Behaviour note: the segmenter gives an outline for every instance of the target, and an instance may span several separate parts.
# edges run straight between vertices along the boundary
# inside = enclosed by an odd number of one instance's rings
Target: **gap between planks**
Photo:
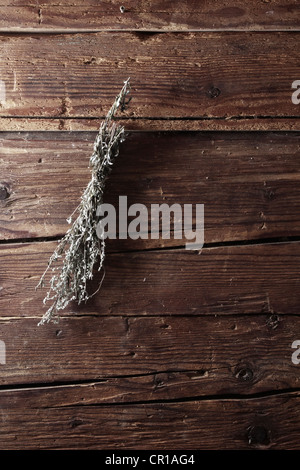
[[[215,242],[209,242],[204,244],[200,251],[203,249],[209,249],[214,248],[256,245],[275,244],[299,242],[300,240],[300,236],[288,236],[284,237],[259,238],[257,239],[234,240]],[[110,249],[109,245],[106,246],[107,252],[112,254],[135,253],[163,251],[178,251],[185,250],[185,245],[182,244],[176,245],[164,246],[146,247],[134,249]],[[65,234],[49,237],[24,238],[8,239],[0,239],[0,245],[9,245],[33,243],[40,243],[56,241],[59,242]],[[170,234],[173,235],[172,229]]]

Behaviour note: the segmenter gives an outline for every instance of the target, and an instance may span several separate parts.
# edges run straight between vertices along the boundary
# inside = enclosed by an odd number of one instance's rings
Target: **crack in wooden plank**
[[[102,400],[91,399],[86,402],[74,403],[52,405],[36,406],[37,409],[48,409],[86,407],[105,407],[132,406],[158,404],[198,402],[215,401],[224,401],[229,402],[238,401],[243,402],[255,400],[263,400],[274,397],[283,397],[287,396],[296,398],[300,396],[300,388],[288,388],[269,390],[253,393],[232,393],[200,395],[195,395],[172,398],[140,400],[119,401],[115,401],[116,395],[112,395],[113,399],[111,402],[107,397]],[[54,393],[58,390],[91,387],[108,384],[113,379],[130,378],[132,379],[152,375],[154,376],[164,372],[156,372],[151,374],[143,374],[127,376],[109,377],[111,378],[96,381],[84,382],[77,382],[60,385],[44,385],[40,386],[36,384],[23,386],[16,386],[8,388],[0,387],[0,398],[5,392],[22,394],[24,392],[33,394],[47,392]],[[189,370],[181,372],[194,372]],[[165,373],[171,372],[167,370]]]

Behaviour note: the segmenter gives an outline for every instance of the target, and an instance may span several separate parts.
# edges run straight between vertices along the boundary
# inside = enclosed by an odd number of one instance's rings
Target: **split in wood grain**
[[[50,391],[29,391],[11,391],[8,399],[1,393],[3,423],[2,448],[7,450],[19,448],[34,449],[112,449],[116,451],[122,448],[139,450],[194,449],[204,450],[255,449],[299,449],[298,431],[299,427],[299,392],[271,397],[242,400],[228,399],[171,403],[129,404],[121,406],[99,406],[84,404],[75,406],[61,407],[59,400],[51,406],[32,410],[30,404],[35,396],[38,402],[51,398]],[[28,403],[23,397],[29,398]]]
[[[233,315],[213,317],[164,316],[132,317],[93,316],[62,318],[58,325],[53,324],[38,330],[35,318],[2,319],[0,325],[1,338],[5,338],[7,362],[1,366],[0,393],[3,397],[10,395],[7,389],[20,388],[20,396],[30,387],[42,392],[50,386],[49,400],[35,405],[42,408],[64,400],[62,406],[80,404],[84,396],[87,404],[103,404],[193,400],[191,399],[259,397],[298,390],[299,367],[292,362],[293,342],[300,334],[300,316],[265,314],[256,315]]]

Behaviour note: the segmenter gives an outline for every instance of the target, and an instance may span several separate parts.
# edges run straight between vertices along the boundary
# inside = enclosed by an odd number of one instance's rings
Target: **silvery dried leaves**
[[[41,319],[39,325],[49,322],[58,312],[66,307],[73,300],[80,303],[89,299],[101,288],[101,282],[98,288],[93,294],[89,294],[87,288],[88,281],[92,279],[95,267],[98,262],[98,272],[102,269],[105,256],[105,244],[104,239],[99,238],[97,234],[97,226],[98,220],[97,209],[103,202],[103,196],[106,179],[110,172],[113,163],[119,152],[119,145],[124,139],[124,128],[113,121],[114,116],[118,108],[125,106],[126,97],[130,90],[130,84],[128,79],[114,102],[105,119],[101,124],[94,145],[94,151],[90,158],[91,178],[81,198],[80,204],[67,221],[72,225],[60,241],[56,249],[50,258],[48,265],[36,288],[45,286],[45,277],[48,271],[52,271],[52,276],[49,282],[50,288],[44,300],[44,304],[51,301],[51,305]],[[79,213],[73,224],[72,219],[75,213]]]

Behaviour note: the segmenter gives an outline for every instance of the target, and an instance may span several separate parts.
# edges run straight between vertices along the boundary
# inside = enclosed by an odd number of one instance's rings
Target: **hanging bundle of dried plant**
[[[105,119],[101,124],[94,145],[94,151],[90,158],[91,178],[83,194],[79,205],[67,221],[72,224],[65,235],[60,241],[56,249],[50,258],[48,265],[36,288],[45,286],[45,277],[48,271],[52,271],[52,276],[49,282],[50,288],[43,302],[52,301],[51,305],[40,321],[39,325],[49,322],[59,311],[64,309],[71,301],[76,300],[78,304],[89,299],[99,291],[101,283],[94,294],[89,294],[87,288],[88,281],[92,279],[95,267],[98,262],[98,272],[102,269],[105,256],[105,241],[97,235],[97,225],[98,221],[97,212],[98,207],[103,203],[103,196],[106,179],[110,172],[113,163],[119,152],[119,144],[124,141],[124,127],[115,123],[113,120],[118,107],[124,108],[127,94],[130,90],[130,84],[128,79],[114,102]],[[73,223],[71,223],[75,213],[79,213],[77,217]]]

